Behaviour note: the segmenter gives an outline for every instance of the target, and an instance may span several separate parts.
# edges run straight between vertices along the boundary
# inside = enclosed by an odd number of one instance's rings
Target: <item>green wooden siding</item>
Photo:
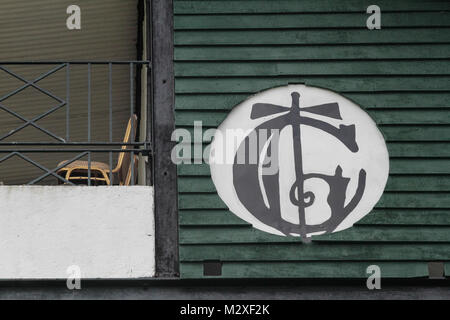
[[[233,107],[251,94],[275,86],[298,83],[330,88],[361,105],[375,120],[386,139],[390,155],[390,177],[384,194],[374,210],[352,228],[334,234],[315,237],[311,244],[302,244],[298,238],[274,236],[257,230],[230,212],[217,194],[207,164],[182,164],[178,168],[181,276],[185,278],[203,278],[203,260],[222,260],[224,278],[365,278],[367,265],[379,264],[383,277],[422,277],[428,275],[427,263],[431,261],[444,261],[446,270],[450,275],[450,1],[376,0],[382,11],[382,30],[366,30],[365,23],[367,18],[366,9],[373,1],[358,0],[226,1],[193,1],[175,0],[175,60],[176,92],[175,113],[177,127],[192,130],[194,121],[202,120],[204,129],[217,127]]]

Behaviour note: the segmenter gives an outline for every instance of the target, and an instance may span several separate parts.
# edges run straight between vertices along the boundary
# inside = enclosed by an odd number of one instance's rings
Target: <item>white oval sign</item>
[[[232,212],[262,231],[280,235],[300,236],[306,240],[313,235],[336,232],[350,227],[371,211],[382,195],[389,175],[389,157],[384,138],[369,115],[352,101],[330,90],[302,85],[290,85],[270,89],[252,96],[235,107],[219,127],[211,144],[210,165],[212,179],[219,195]]]

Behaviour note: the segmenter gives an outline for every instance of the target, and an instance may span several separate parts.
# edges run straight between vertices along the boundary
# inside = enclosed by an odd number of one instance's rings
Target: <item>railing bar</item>
[[[79,65],[86,64],[121,64],[127,64],[131,63],[135,64],[150,65],[152,61],[146,60],[141,60],[143,61],[135,60],[133,61],[0,61],[0,65],[40,65],[61,64],[65,64],[67,63]]]
[[[50,175],[56,176],[56,177],[64,182],[69,184],[74,185],[73,183],[60,176],[56,174],[56,171],[79,159],[85,155],[86,155],[86,152],[82,152],[81,154],[77,155],[71,159],[58,166],[55,169],[51,170],[47,170],[44,166],[44,169],[40,168],[43,170],[48,172],[47,173],[35,179],[27,184],[31,185],[45,178]],[[17,155],[21,157],[21,154],[20,153]]]
[[[34,123],[37,121],[45,117],[53,112],[54,112],[65,105],[65,102],[59,105],[36,117],[31,120],[29,120],[23,117],[19,114],[11,110],[5,106],[0,103],[0,109],[1,109],[10,114],[25,122],[25,123],[6,134],[0,137],[0,141],[1,141],[14,134],[20,131],[29,125],[31,125],[37,129],[56,139],[60,141],[65,142],[64,139],[55,135],[49,131],[43,128],[36,124]]]
[[[50,175],[52,175],[59,179],[62,178],[53,171],[57,171],[55,170],[50,170],[47,168],[41,165],[30,158],[26,156],[19,152],[15,152],[15,156],[16,155],[26,161],[38,168],[42,170],[48,172],[38,180],[39,181],[46,177]],[[33,181],[28,184],[34,183]]]
[[[14,151],[11,151],[10,154],[7,155],[1,158],[0,159],[0,163],[2,163],[2,162],[7,160],[12,157],[18,153],[15,149]]]
[[[147,151],[143,149],[94,149],[84,148],[82,149],[0,149],[0,153],[22,152],[25,153],[43,153],[47,152],[64,153],[79,152],[84,151],[94,153],[98,152],[99,153],[115,152],[119,153],[126,152],[133,153],[138,152],[138,153]]]
[[[67,63],[66,66],[66,141],[67,143],[70,139],[70,63]]]
[[[108,71],[109,80],[108,78],[109,84],[109,138],[111,144],[113,139],[112,132],[112,124],[113,126],[112,119],[112,63],[108,63],[109,73]],[[110,152],[109,155],[109,163],[110,171],[109,169],[110,185],[114,184],[113,183],[113,176],[112,169],[113,171],[112,164],[112,152]]]
[[[109,63],[109,74],[108,72],[109,78],[108,80],[109,84],[109,137],[111,143],[113,139],[112,132],[112,124],[113,126],[112,119],[112,65],[113,64]]]
[[[20,131],[29,125],[30,125],[48,135],[60,141],[64,141],[64,139],[58,136],[43,128],[42,128],[31,121],[26,121],[28,122],[20,126],[6,134],[0,137],[0,141],[1,141],[11,136]]]
[[[44,113],[36,117],[31,120],[29,120],[25,118],[19,114],[11,110],[4,105],[0,103],[0,108],[4,109],[3,110],[26,122],[34,122],[39,120],[56,111],[60,108],[64,106],[67,103],[63,102],[58,105],[48,110]]]
[[[0,146],[35,146],[33,145],[40,146],[44,145],[53,146],[66,146],[64,145],[86,146],[90,145],[91,146],[145,146],[145,142],[126,143],[120,142],[70,142],[66,143],[48,142],[0,142]]]
[[[87,122],[88,128],[88,142],[92,141],[91,140],[91,65],[89,62],[88,67],[88,120],[87,118],[88,124]]]
[[[30,125],[38,129],[61,142],[12,142],[4,143],[0,142],[0,146],[10,146],[13,148],[21,145],[40,146],[126,146],[130,146],[124,149],[108,148],[99,149],[95,148],[71,149],[59,148],[21,149],[8,150],[6,149],[0,150],[0,153],[10,153],[1,159],[0,162],[4,161],[16,155],[47,172],[47,173],[29,183],[32,184],[52,175],[67,183],[74,184],[55,173],[59,169],[57,168],[51,171],[21,153],[68,152],[84,152],[88,157],[88,186],[93,185],[92,178],[92,152],[109,152],[109,174],[111,185],[113,181],[113,152],[130,152],[130,164],[131,170],[130,175],[131,181],[130,185],[135,185],[135,153],[147,152],[147,143],[143,142],[139,143],[135,142],[136,138],[136,124],[134,120],[136,94],[134,91],[135,86],[134,82],[135,68],[140,65],[147,65],[150,67],[150,61],[31,61],[9,61],[5,62],[0,62],[0,69],[16,78],[24,82],[23,86],[0,98],[4,100],[18,93],[31,86],[50,97],[57,100],[61,103],[35,118],[31,120],[25,118],[0,104],[1,108],[25,122],[23,125],[10,132],[9,136],[17,132]],[[116,64],[128,64],[130,68],[130,107],[132,142],[128,143],[114,143],[112,125],[113,125],[112,84],[112,67]],[[70,118],[71,114],[70,105],[70,81],[70,64],[87,64],[88,70],[88,90],[87,94],[88,104],[88,133],[87,138],[88,142],[69,142],[70,138],[71,130]],[[107,64],[109,68],[109,142],[92,142],[92,65],[96,64]],[[65,106],[66,108],[66,141],[40,126],[35,122]],[[56,72],[66,66],[66,96],[64,100],[35,84]],[[59,64],[55,68],[30,81],[1,66],[1,64],[10,65],[42,65]],[[144,149],[135,149],[139,146],[144,146]]]
[[[66,65],[62,64],[43,74],[31,81],[29,81],[15,73],[5,68],[0,65],[0,69],[9,74],[15,78],[25,83],[22,87],[19,88],[12,91],[6,95],[2,97],[0,97],[0,102],[5,100],[31,86],[35,87],[36,89],[49,96],[61,102],[64,102],[61,99],[40,87],[35,84],[36,83],[42,80],[61,69]]]
[[[1,102],[20,92],[24,90],[30,86],[30,84],[26,84],[21,87],[12,91],[5,95],[1,97],[0,98],[0,102]]]
[[[35,83],[40,81],[44,79],[54,73],[65,67],[66,63],[64,62],[59,62],[60,65],[42,74],[38,77],[31,81],[29,81],[24,78],[20,76],[16,73],[12,71],[1,66],[3,63],[0,62],[0,69],[14,77],[19,80],[27,84]]]
[[[0,98],[0,102],[1,102],[19,93],[27,88],[31,86],[33,87],[44,94],[60,102],[64,102],[65,101],[48,91],[35,84],[37,82],[57,71],[62,68],[59,67],[56,69],[45,75],[45,77],[42,76],[31,81],[29,81],[0,66],[0,69],[12,75],[17,79],[26,83],[22,86],[16,89],[1,97]]]
[[[88,63],[88,142],[91,142],[91,65],[92,64]],[[91,186],[91,152],[89,152],[88,155],[88,186]]]
[[[49,91],[45,89],[44,89],[37,85],[33,83],[30,83],[29,85],[44,94],[58,101],[59,102],[65,102],[64,100],[53,94]]]
[[[60,65],[56,67],[41,75],[32,81],[32,83],[36,83],[46,78],[54,73],[55,73],[61,69],[65,67],[65,63],[63,62],[59,62]]]
[[[91,186],[91,152],[88,152],[88,186]]]
[[[131,128],[131,132],[132,136],[131,137],[133,142],[134,142],[136,135],[134,125],[134,73],[134,67],[133,63],[130,63],[130,110]],[[131,167],[131,185],[134,185],[134,153],[131,153],[130,157]]]

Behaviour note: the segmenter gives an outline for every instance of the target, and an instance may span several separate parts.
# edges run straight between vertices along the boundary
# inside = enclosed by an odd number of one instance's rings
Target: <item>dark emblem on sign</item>
[[[282,218],[280,203],[280,196],[279,173],[261,175],[258,169],[261,161],[261,155],[258,151],[256,163],[249,163],[239,164],[237,155],[241,153],[248,154],[249,135],[242,141],[235,156],[233,167],[233,184],[238,198],[245,208],[256,218],[263,223],[276,229],[285,235],[294,234],[300,235],[303,239],[307,239],[308,234],[319,232],[329,233],[334,231],[359,203],[364,193],[366,182],[366,172],[363,168],[359,171],[357,187],[352,197],[347,201],[346,194],[351,178],[343,176],[342,166],[337,166],[333,175],[328,175],[320,173],[303,173],[302,144],[302,126],[309,126],[317,129],[336,138],[338,143],[342,143],[351,153],[356,153],[359,149],[356,139],[355,125],[341,125],[337,127],[324,121],[301,114],[306,113],[318,115],[337,120],[342,120],[338,103],[330,103],[300,108],[300,94],[296,92],[291,92],[292,106],[288,107],[264,103],[256,103],[252,105],[251,114],[251,119],[257,119],[268,116],[274,116],[254,129],[254,131],[264,130],[269,131],[275,129],[280,131],[288,126],[292,127],[292,137],[294,154],[295,182],[290,188],[289,197],[292,204],[298,208],[299,224],[292,223]],[[315,178],[320,179],[329,185],[329,193],[326,200],[331,210],[331,217],[323,223],[311,225],[306,223],[305,209],[312,205],[317,200],[315,194],[310,191],[305,192],[305,181]],[[270,140],[264,135],[255,134],[258,140],[257,145],[278,145],[277,136]],[[263,192],[259,186],[261,182],[264,186],[267,205],[264,200]],[[273,153],[273,148],[269,148]]]

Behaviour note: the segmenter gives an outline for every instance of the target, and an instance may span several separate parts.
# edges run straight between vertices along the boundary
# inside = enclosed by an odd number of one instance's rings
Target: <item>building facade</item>
[[[2,185],[0,190],[2,254],[7,257],[0,265],[1,279],[65,279],[68,266],[79,266],[84,279],[151,281],[156,278],[183,281],[190,279],[206,285],[215,279],[236,280],[365,280],[371,275],[372,265],[379,268],[382,279],[443,279],[450,274],[450,120],[448,108],[450,97],[450,3],[446,1],[307,1],[230,1],[184,0],[164,1],[77,1],[81,12],[81,30],[68,30],[66,20],[74,12],[65,12],[70,3],[41,0],[26,5],[7,0],[1,5],[0,58],[2,68],[0,100],[3,148],[0,168]],[[203,135],[209,129],[217,129],[244,100],[272,89],[292,85],[322,88],[354,103],[372,119],[387,146],[389,175],[383,194],[372,210],[354,225],[339,232],[314,236],[308,241],[292,235],[282,236],[264,232],[233,212],[219,189],[203,156],[213,137]],[[107,179],[122,154],[134,155],[124,166],[128,186],[92,186],[102,179],[95,180],[95,162],[107,163]],[[88,161],[86,186],[68,186],[69,176],[58,177],[59,163],[67,159]],[[175,128],[201,136],[188,147],[193,149],[177,166],[173,158]],[[129,119],[136,114],[135,140],[121,141]],[[41,186],[18,186],[32,182]],[[28,83],[28,87],[13,93]]]

